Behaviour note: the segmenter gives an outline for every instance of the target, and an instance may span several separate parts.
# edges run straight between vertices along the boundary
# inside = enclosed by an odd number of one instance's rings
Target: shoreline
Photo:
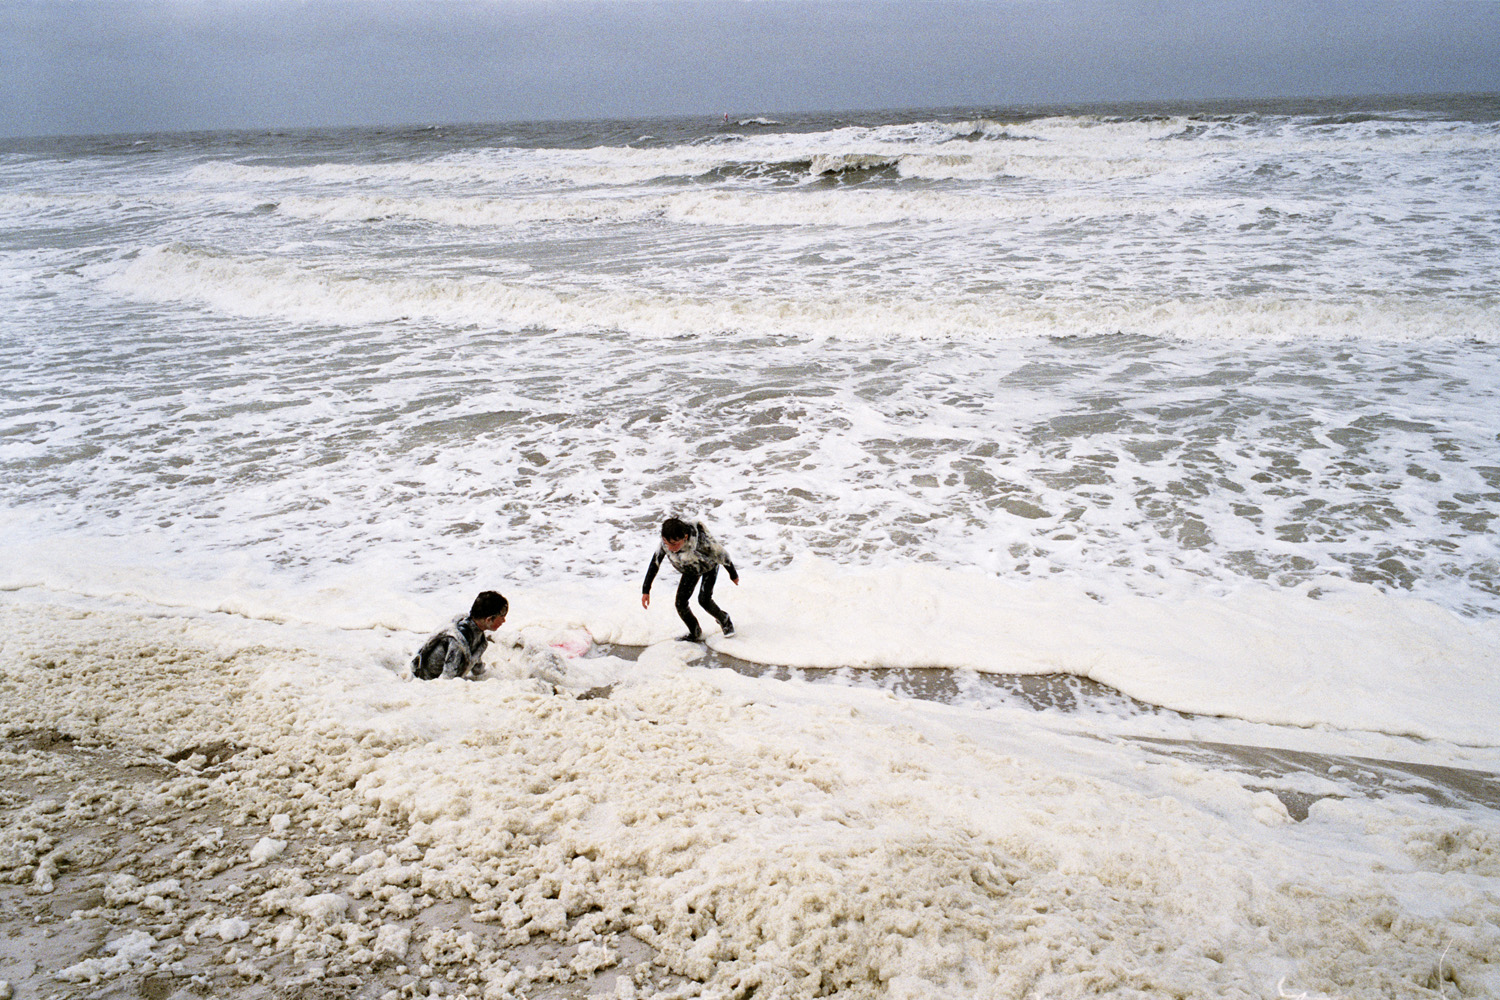
[[[1395,793],[1420,795],[1434,805],[1449,807],[1477,806],[1500,811],[1500,773],[1479,769],[1338,753],[1321,753],[1276,746],[1145,736],[1121,736],[1154,753],[1177,760],[1200,762],[1270,781],[1262,786],[1246,786],[1272,792],[1297,822],[1306,819],[1313,804],[1324,799],[1361,795],[1372,799]],[[872,687],[901,697],[951,704],[961,698],[999,697],[1037,712],[1106,708],[1144,715],[1162,714],[1186,720],[1194,715],[1140,701],[1100,682],[1070,674],[998,674],[935,668],[793,668],[754,663],[709,648],[701,665],[729,669],[746,676]],[[1340,787],[1317,793],[1293,789],[1274,783],[1295,776],[1310,776]],[[634,660],[646,647],[612,646],[609,653]]]

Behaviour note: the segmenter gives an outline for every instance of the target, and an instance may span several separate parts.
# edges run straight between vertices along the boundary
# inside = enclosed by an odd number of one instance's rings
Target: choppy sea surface
[[[94,670],[179,643],[253,648],[313,762],[329,725],[380,745],[348,808],[419,820],[424,841],[485,865],[509,864],[491,834],[522,815],[554,883],[573,877],[557,843],[587,852],[594,886],[671,967],[717,996],[760,975],[800,997],[839,983],[853,995],[930,997],[1131,991],[1131,995],[1494,996],[1500,767],[1500,96],[1458,97],[890,112],[392,129],[80,137],[0,142],[0,586],[19,698],[51,697],[24,666],[69,641]],[[718,587],[740,633],[678,644],[668,578],[644,611],[639,586],[662,517],[701,517],[732,553],[743,583]],[[482,589],[504,590],[513,607],[485,683],[417,683],[402,674],[413,647]],[[121,689],[142,720],[190,712]],[[676,936],[683,899],[719,899]],[[49,617],[26,606],[55,603],[114,617]],[[80,692],[67,720],[104,719]],[[210,677],[220,654],[182,653]]]
[[[637,574],[653,525],[674,509],[704,515],[753,567],[778,568],[802,552],[853,565],[936,563],[1023,581],[1052,577],[1112,581],[1133,589],[1295,587],[1330,577],[1417,596],[1469,617],[1500,613],[1500,452],[1499,102],[1492,97],[1386,101],[833,115],[382,130],[170,135],[11,141],[0,147],[0,352],[0,496],[11,537],[86,537],[189,577],[215,578],[232,566],[266,587],[318,582],[334,567],[378,562],[373,588],[432,590],[468,573],[524,582]]]
[[[0,514],[10,555],[0,584],[409,629],[483,586],[538,596],[517,606],[545,616],[550,604],[604,640],[647,642],[657,635],[620,611],[666,514],[703,517],[757,583],[738,655],[773,663],[1042,670],[1022,649],[1000,650],[1002,608],[1025,604],[1032,651],[1105,605],[1132,619],[1192,620],[1194,601],[1252,602],[1256,628],[1324,630],[1311,606],[1334,593],[1366,601],[1363,644],[1410,658],[1381,631],[1406,597],[1449,614],[1465,651],[1500,617],[1500,269],[1500,99],[1454,97],[1219,105],[986,110],[17,140],[0,147]],[[1050,656],[1050,669],[1099,675],[1075,656]],[[910,606],[929,608],[905,633],[892,622]]]

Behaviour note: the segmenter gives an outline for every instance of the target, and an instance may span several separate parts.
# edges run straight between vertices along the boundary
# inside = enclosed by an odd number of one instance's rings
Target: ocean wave
[[[705,155],[697,147],[675,147],[668,151],[623,151],[608,147],[583,156],[569,150],[517,160],[502,155],[459,162],[383,164],[324,164],[302,167],[225,164],[199,165],[188,172],[188,182],[214,189],[316,186],[320,187],[382,189],[415,185],[440,188],[530,191],[550,187],[618,187],[678,181],[700,183],[777,181],[807,183],[830,177],[866,179],[986,180],[1009,177],[1062,180],[1137,177],[1182,169],[1175,159],[1160,155],[1134,155],[1096,150],[1019,151],[1019,143],[986,150],[967,145],[962,151],[940,146],[886,150],[873,143],[868,148],[784,148]]]
[[[835,191],[718,191],[689,190],[667,194],[655,192],[612,197],[542,197],[520,198],[394,197],[375,195],[348,195],[328,198],[288,197],[276,209],[291,217],[332,222],[374,222],[390,220],[417,220],[458,227],[487,227],[549,222],[610,224],[662,219],[688,224],[748,227],[779,226],[867,226],[906,222],[1007,221],[1021,219],[1100,219],[1188,210],[1188,202],[1130,202],[1101,198],[1013,198],[926,191],[868,190],[853,198]],[[1218,205],[1215,214],[1230,210]]]
[[[408,320],[509,329],[539,328],[572,331],[610,330],[648,337],[703,335],[946,339],[1139,335],[1188,340],[1459,340],[1500,342],[1500,303],[1489,300],[1435,302],[1422,297],[1383,294],[1342,301],[1264,297],[1164,299],[1124,295],[1028,298],[1001,292],[956,297],[916,298],[904,292],[816,291],[778,295],[716,293],[697,295],[638,287],[536,286],[503,277],[430,278],[352,273],[298,265],[268,257],[232,255],[174,244],[143,250],[104,280],[108,289],[137,299],[198,306],[233,315],[344,325],[374,324]]]
[[[33,226],[42,219],[60,219],[81,214],[102,217],[119,211],[122,205],[122,197],[112,192],[10,192],[0,193],[0,224],[19,228],[29,224]]]
[[[903,158],[879,154],[865,153],[837,153],[816,155],[809,162],[809,173],[815,176],[840,174],[887,172],[899,166]]]
[[[828,179],[898,181],[905,179],[983,181],[1011,178],[1083,182],[1196,175],[1211,177],[1249,161],[1311,166],[1330,161],[1352,176],[1385,176],[1393,162],[1431,162],[1433,153],[1500,153],[1500,132],[1444,123],[1378,121],[1335,128],[1288,122],[1191,119],[1182,117],[1141,122],[1068,118],[1010,122],[977,121],[844,129],[808,134],[766,133],[753,138],[713,136],[665,147],[602,146],[585,149],[484,148],[398,162],[277,165],[218,160],[190,167],[183,179],[190,185],[231,193],[237,188],[327,188],[467,190],[533,192],[548,188],[620,187],[656,183],[814,183]]]

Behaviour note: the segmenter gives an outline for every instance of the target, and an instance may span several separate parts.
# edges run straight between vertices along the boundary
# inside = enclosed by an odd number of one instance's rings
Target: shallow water
[[[486,587],[510,594],[518,623],[584,627],[597,642],[643,645],[676,631],[668,601],[642,614],[633,591],[666,513],[702,517],[731,549],[746,586],[720,589],[742,630],[726,654],[771,665],[1075,676],[1171,711],[1487,742],[1493,729],[1455,706],[1454,691],[1488,692],[1499,624],[1500,289],[1494,271],[1500,106],[1489,97],[813,115],[735,122],[682,120],[14,140],[0,146],[0,585],[335,627],[428,632]]]
[[[1500,509],[1500,466],[1494,465],[1500,332],[1491,255],[1500,224],[1487,197],[1500,149],[1493,99],[1374,102],[802,117],[779,123],[656,122],[12,141],[0,153],[0,269],[7,273],[0,444],[10,534],[87,537],[104,558],[118,546],[181,577],[247,574],[257,588],[316,588],[345,566],[393,594],[432,589],[498,561],[515,581],[606,578],[635,571],[653,524],[669,509],[700,511],[732,538],[743,561],[771,570],[804,552],[858,565],[929,561],[1027,580],[1063,575],[1152,592],[1262,582],[1292,588],[1330,576],[1417,595],[1467,616],[1500,611],[1500,567],[1490,526]]]

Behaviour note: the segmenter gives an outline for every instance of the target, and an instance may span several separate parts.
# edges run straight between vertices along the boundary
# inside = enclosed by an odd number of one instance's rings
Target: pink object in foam
[[[576,630],[560,636],[551,643],[551,647],[567,657],[580,657],[587,653],[592,646],[592,636],[584,630]]]

